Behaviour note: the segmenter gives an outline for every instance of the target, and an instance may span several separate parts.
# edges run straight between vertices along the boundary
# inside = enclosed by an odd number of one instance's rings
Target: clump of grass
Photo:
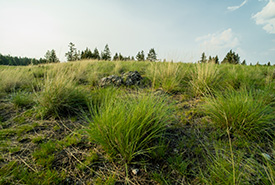
[[[102,145],[107,152],[113,156],[120,156],[124,162],[129,163],[136,157],[142,155],[146,155],[150,156],[150,154],[157,145],[154,145],[154,141],[161,136],[167,125],[169,124],[171,111],[171,107],[167,105],[164,97],[156,97],[151,95],[129,96],[124,95],[124,98],[118,98],[103,106],[99,112],[95,113],[93,119],[87,119],[90,124],[90,129],[88,129],[91,139]]]
[[[274,128],[274,124],[273,122],[275,118],[274,110],[269,106],[271,105],[266,104],[265,100],[258,95],[253,95],[253,93],[246,90],[239,91],[228,91],[224,93],[217,93],[216,98],[210,97],[205,98],[205,103],[201,106],[203,111],[208,115],[209,115],[212,121],[216,126],[225,130],[229,129],[230,133],[244,135],[250,138],[256,138],[262,135],[267,135],[271,134]]]
[[[161,88],[168,92],[175,92],[182,91],[185,84],[184,83],[184,77],[185,79],[187,73],[188,67],[185,69],[183,65],[184,64],[168,62],[163,62],[165,63],[151,63],[146,72],[147,77],[152,81],[152,87],[155,88]]]
[[[207,169],[203,171],[201,171],[201,180],[206,184],[249,184],[250,174],[246,172],[245,174],[246,170],[243,164],[244,164],[243,158],[242,154],[234,155],[233,159],[231,156],[232,155],[227,152],[220,149],[215,149],[215,154],[212,154],[208,153],[207,162]]]
[[[24,107],[28,108],[32,106],[34,104],[34,100],[33,99],[32,94],[31,94],[27,92],[16,92],[11,95],[11,101],[15,106],[15,107],[19,108],[20,107]]]
[[[202,64],[196,64],[194,69],[192,73],[191,74],[190,87],[191,93],[195,96],[200,96],[213,93],[215,90],[219,90],[221,85],[220,82],[221,84],[222,75],[218,69],[218,65],[217,65],[213,63]]]
[[[81,109],[87,108],[88,97],[88,93],[83,89],[79,88],[74,80],[69,73],[60,71],[52,76],[49,73],[43,85],[42,83],[41,92],[36,92],[37,98],[37,102],[40,107],[42,111],[43,115],[61,116],[65,116],[77,114]]]
[[[30,88],[31,88],[31,78],[30,74],[26,71],[20,68],[12,69],[14,68],[6,68],[8,69],[1,70],[0,73],[0,91],[9,93],[15,91],[19,89]]]

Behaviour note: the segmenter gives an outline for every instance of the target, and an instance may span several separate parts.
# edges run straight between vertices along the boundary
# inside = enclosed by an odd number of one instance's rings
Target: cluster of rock
[[[137,86],[142,85],[143,77],[136,71],[128,71],[130,72],[122,73],[121,76],[116,75],[112,75],[107,77],[102,78],[99,83],[101,87],[104,87],[112,85],[115,86],[119,86],[124,85],[126,86],[139,85]]]

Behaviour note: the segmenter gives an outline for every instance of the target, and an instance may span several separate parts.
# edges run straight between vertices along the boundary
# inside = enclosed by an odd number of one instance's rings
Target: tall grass
[[[19,89],[27,89],[25,88],[31,89],[31,76],[27,71],[25,68],[21,68],[19,67],[15,69],[13,68],[8,68],[1,70],[0,71],[0,91],[9,93],[15,91]]]
[[[152,88],[156,88],[154,89],[161,88],[168,92],[174,92],[183,91],[186,86],[187,82],[186,83],[185,79],[188,73],[187,72],[189,69],[189,65],[185,64],[177,63],[166,62],[162,63],[150,63],[150,65],[147,69],[146,71],[146,75],[152,82]]]
[[[107,152],[116,157],[120,156],[124,162],[131,163],[135,157],[142,155],[150,156],[150,154],[155,147],[159,147],[156,142],[156,139],[160,137],[171,120],[171,106],[168,105],[164,97],[157,97],[150,94],[143,94],[141,95],[124,95],[124,97],[116,98],[112,101],[104,105],[100,111],[91,119],[88,119],[90,126],[89,132],[91,139],[102,145]]]
[[[212,121],[217,127],[225,130],[229,128],[230,133],[244,135],[250,138],[257,138],[262,135],[268,135],[273,134],[275,114],[274,115],[274,110],[264,99],[260,94],[256,94],[250,91],[248,92],[246,89],[238,91],[227,91],[223,93],[217,93],[215,98],[210,96],[205,98],[205,103],[201,106],[203,111],[208,115],[209,115]]]
[[[65,71],[61,71],[53,72],[49,71],[45,80],[41,85],[41,91],[36,92],[36,100],[43,115],[61,116],[65,116],[72,115],[78,113],[82,109],[87,108],[88,99],[88,95],[87,91],[76,86],[76,82],[73,75]]]
[[[189,83],[191,92],[194,96],[200,96],[213,93],[215,91],[220,89],[222,85],[221,83],[222,81],[222,74],[219,69],[217,65],[213,63],[209,63],[205,64],[201,63],[203,64],[195,64],[195,67],[191,74],[191,79]]]

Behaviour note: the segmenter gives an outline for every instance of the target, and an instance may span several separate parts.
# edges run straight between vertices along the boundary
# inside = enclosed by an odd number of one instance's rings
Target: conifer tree
[[[115,53],[114,58],[113,56],[113,61],[117,61],[119,59],[118,54],[119,53]]]
[[[144,51],[143,50],[140,52],[138,52],[137,56],[136,54],[136,59],[139,61],[144,61],[145,59]]]
[[[101,59],[99,52],[97,48],[95,48],[92,54],[92,59],[99,60]]]
[[[56,53],[54,49],[53,49],[50,51],[48,50],[45,55],[45,60],[46,58],[47,63],[58,63],[59,61],[59,60],[56,55]]]
[[[104,50],[101,54],[101,59],[104,60],[111,60],[111,54],[108,44],[106,44]]]
[[[66,54],[65,52],[65,56],[66,56],[68,61],[75,61],[79,59],[79,52],[78,54],[74,44],[71,42],[70,41],[68,48],[69,46],[69,50]]]
[[[239,55],[234,52],[231,50],[226,54],[226,55],[222,62],[220,63],[224,64],[226,63],[233,64],[238,64],[240,63],[240,59]]]
[[[156,61],[157,60],[157,56],[155,51],[154,48],[151,48],[149,51],[148,55],[147,56],[147,60],[152,61]]]
[[[205,52],[203,52],[201,58],[202,59],[198,62],[202,63],[206,63],[207,62],[207,58],[206,57]]]

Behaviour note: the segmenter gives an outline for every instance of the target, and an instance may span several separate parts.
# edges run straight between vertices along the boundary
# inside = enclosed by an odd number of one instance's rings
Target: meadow
[[[254,66],[205,63],[201,64],[165,62],[103,61],[84,60],[74,62],[15,67],[0,66],[0,184],[233,184],[275,184],[275,66]],[[119,75],[130,71],[138,71],[143,78],[143,85],[100,86],[100,79],[112,75]]]

